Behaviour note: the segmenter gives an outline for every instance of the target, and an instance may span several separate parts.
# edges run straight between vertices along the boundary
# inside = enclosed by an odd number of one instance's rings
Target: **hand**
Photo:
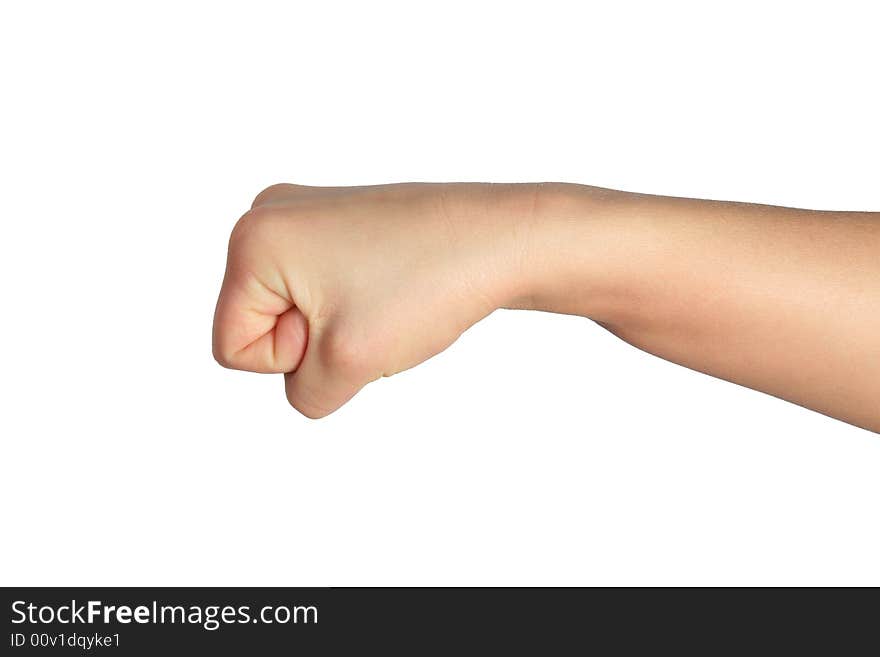
[[[340,407],[368,382],[410,368],[445,349],[466,329],[508,301],[526,248],[523,237],[532,218],[538,186],[532,185],[443,184],[406,184],[368,187],[334,188],[276,185],[262,192],[231,232],[227,268],[215,313],[213,341],[214,357],[225,367],[267,373],[284,373],[287,398],[296,409],[312,419],[324,416]]]

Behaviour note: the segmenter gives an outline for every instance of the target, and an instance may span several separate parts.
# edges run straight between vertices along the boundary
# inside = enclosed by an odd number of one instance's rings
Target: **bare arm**
[[[756,389],[875,431],[880,431],[880,213],[822,212],[759,205],[648,196],[578,186],[548,185],[543,193],[536,260],[541,263],[541,253],[552,254],[549,269],[537,264],[532,294],[518,302],[521,306],[585,315],[594,319],[627,342],[671,361]]]
[[[413,366],[449,346],[462,331],[498,307],[546,310],[588,316],[631,344],[674,362],[763,391],[869,429],[880,432],[880,214],[798,210],[768,206],[650,196],[576,185],[548,183],[534,185],[414,184],[353,188],[319,188],[279,184],[263,192],[233,232],[226,275],[215,318],[214,354],[223,365],[256,371],[285,373],[288,400],[308,417],[319,417],[335,410],[369,381]]]

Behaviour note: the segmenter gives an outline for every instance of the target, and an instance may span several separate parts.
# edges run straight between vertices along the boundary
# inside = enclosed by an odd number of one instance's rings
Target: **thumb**
[[[340,337],[340,333],[326,330],[315,331],[310,340],[306,351],[298,370],[285,373],[285,391],[289,403],[305,416],[315,419],[328,415],[350,400],[361,388],[374,378],[370,361],[363,357],[361,350],[353,348],[354,343]]]
[[[213,338],[213,351],[215,359],[224,367],[263,373],[281,373],[296,370],[302,360],[308,339],[308,324],[302,312],[290,302],[264,287],[259,285],[226,280],[221,291],[214,317]]]

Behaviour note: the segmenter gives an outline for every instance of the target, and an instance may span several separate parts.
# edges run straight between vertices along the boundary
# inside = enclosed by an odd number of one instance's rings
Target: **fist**
[[[499,307],[513,291],[524,251],[523,234],[536,204],[536,187],[528,185],[448,184],[411,184],[341,188],[310,187],[282,184],[265,189],[233,229],[229,244],[227,266],[214,317],[213,350],[216,360],[225,367],[256,372],[284,374],[287,399],[298,411],[311,418],[323,417],[340,407],[370,381],[410,368],[445,349],[467,328]]]

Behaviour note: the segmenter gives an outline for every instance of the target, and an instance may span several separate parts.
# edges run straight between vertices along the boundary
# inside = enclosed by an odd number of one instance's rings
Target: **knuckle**
[[[346,378],[357,382],[369,377],[373,364],[373,351],[362,337],[352,330],[338,327],[327,331],[322,338],[320,346],[320,356],[325,367],[341,374]]]
[[[213,347],[213,356],[216,362],[223,367],[229,369],[235,369],[233,361],[234,361],[233,354],[226,350],[215,344]]]
[[[230,238],[230,251],[247,248],[252,245],[262,244],[271,239],[272,235],[277,232],[283,213],[273,207],[261,206],[252,209],[245,213],[237,222],[232,230]]]
[[[261,205],[286,198],[298,187],[288,183],[278,183],[269,186],[262,190],[254,199],[251,206],[253,208],[261,206]]]
[[[223,367],[229,369],[240,369],[240,362],[239,353],[231,338],[230,325],[228,321],[223,317],[221,311],[215,314],[212,338],[212,355],[216,362]],[[222,307],[222,298],[221,304],[218,309]]]

